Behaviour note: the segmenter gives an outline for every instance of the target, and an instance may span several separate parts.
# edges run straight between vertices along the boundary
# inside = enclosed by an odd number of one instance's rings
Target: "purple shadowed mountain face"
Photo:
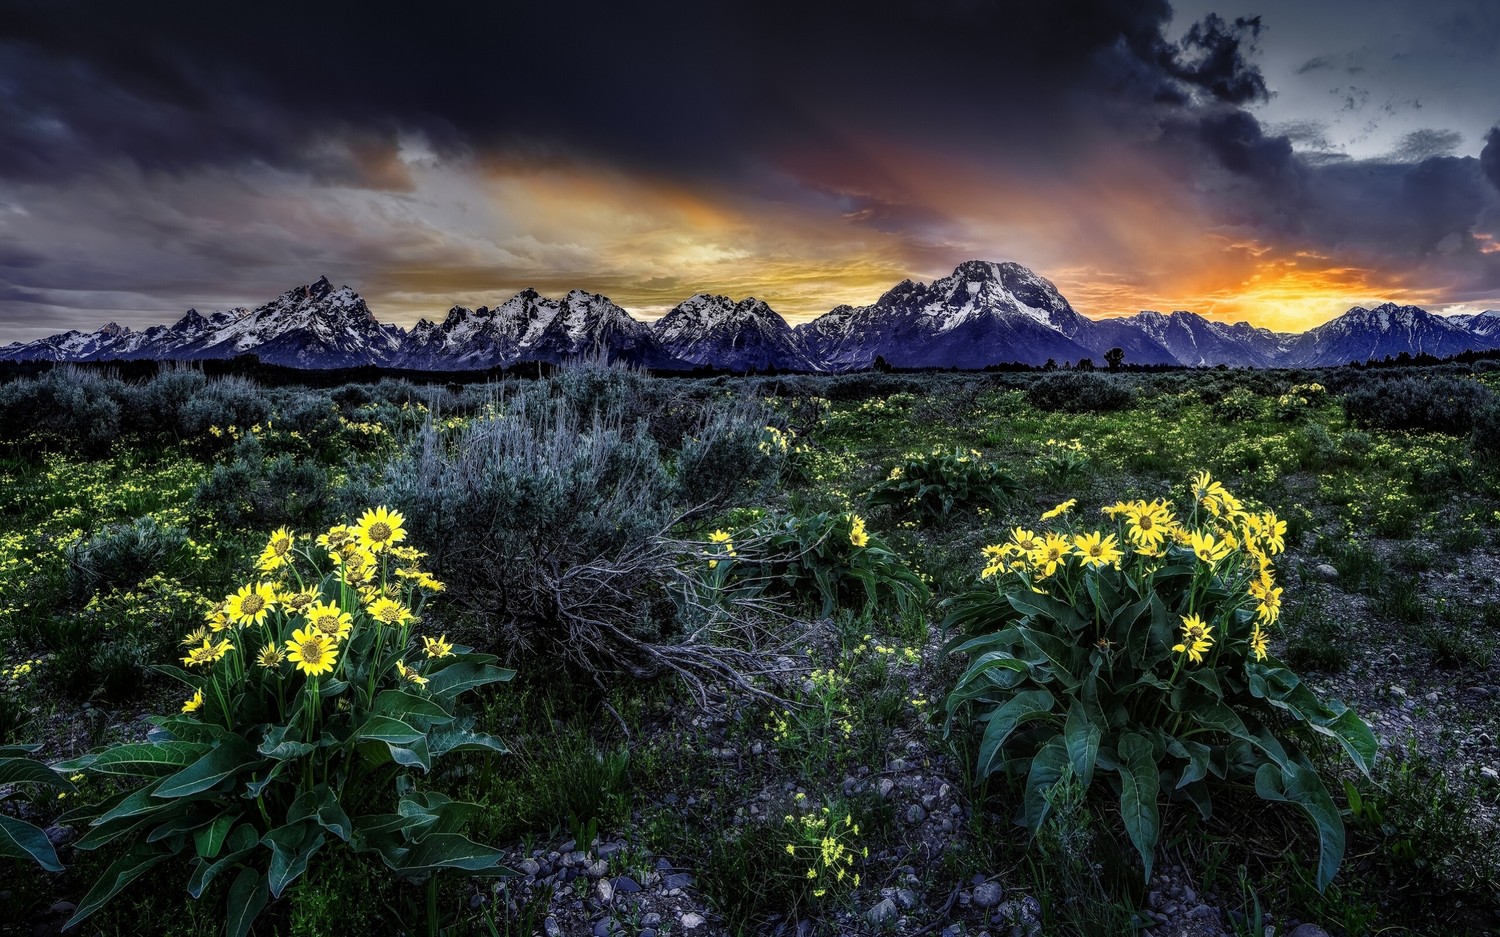
[[[737,302],[720,295],[697,294],[679,305],[652,324],[652,331],[664,351],[677,360],[691,364],[741,371],[778,369],[804,371],[820,370],[818,365],[803,347],[799,333],[763,301],[750,298]]]
[[[1102,361],[1109,348],[1123,348],[1126,363],[1207,366],[1320,366],[1423,353],[1444,357],[1465,351],[1500,349],[1500,310],[1443,318],[1413,306],[1355,307],[1336,319],[1302,334],[1277,333],[1245,323],[1225,324],[1183,311],[1094,320],[1077,313],[1052,283],[1019,264],[969,261],[929,285],[905,280],[866,307],[841,306],[795,329],[763,301],[698,293],[652,324],[639,321],[605,297],[577,289],[557,301],[526,289],[495,307],[453,307],[441,321],[422,320],[409,330],[381,323],[349,286],[334,288],[325,277],[254,309],[239,308],[206,314],[190,309],[179,321],[138,331],[111,323],[92,333],[73,331],[0,348],[0,359],[49,361],[198,360],[252,353],[269,363],[310,369],[373,365],[434,370],[476,370],[525,362],[559,362],[594,355],[647,367],[685,369],[840,371],[870,367],[878,358],[898,367],[981,368],[992,364]]]

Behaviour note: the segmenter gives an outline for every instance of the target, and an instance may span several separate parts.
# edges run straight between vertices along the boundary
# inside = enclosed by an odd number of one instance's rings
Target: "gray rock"
[[[997,882],[989,881],[978,885],[974,888],[972,896],[973,903],[982,908],[994,907],[1001,902],[1003,895],[1002,886]]]
[[[1339,574],[1336,568],[1330,564],[1324,563],[1315,566],[1312,571],[1314,576],[1320,580],[1326,582],[1334,582],[1339,578]]]
[[[659,913],[651,912],[643,916],[641,922],[644,927],[655,928],[660,926],[662,922],[662,917]]]
[[[910,910],[918,905],[919,899],[915,892],[909,889],[904,888],[896,890],[895,897],[898,904],[904,909]]]
[[[679,918],[679,922],[684,930],[693,930],[702,926],[706,923],[706,919],[701,915],[695,912],[690,912],[683,915]]]
[[[76,832],[71,826],[59,825],[54,824],[46,828],[44,832],[47,839],[54,847],[60,847],[75,838]]]
[[[866,918],[871,924],[879,926],[895,920],[899,915],[899,910],[893,900],[887,898],[882,900],[867,911]]]
[[[591,931],[592,937],[612,937],[620,931],[620,925],[614,921],[609,919],[602,919],[594,923]]]
[[[908,823],[914,825],[920,824],[925,820],[927,815],[925,810],[919,805],[913,804],[907,809],[906,818]]]
[[[602,860],[598,860],[587,866],[586,873],[589,877],[597,879],[602,877],[607,874],[608,868],[608,864]]]
[[[888,778],[883,778],[878,782],[877,791],[880,797],[885,798],[889,797],[893,791],[895,786],[894,781]]]
[[[600,901],[606,904],[612,903],[614,895],[614,889],[613,884],[608,878],[603,878],[598,881],[596,888]]]
[[[1494,767],[1485,766],[1480,769],[1480,773],[1483,778],[1493,781],[1500,780],[1500,774]]]
[[[522,875],[535,876],[541,872],[541,865],[535,860],[527,857],[517,864],[517,869]]]
[[[548,916],[544,922],[544,934],[548,937],[562,937],[563,932],[561,927],[555,917]]]
[[[607,842],[599,845],[596,851],[596,856],[600,859],[609,859],[622,851],[624,847],[624,843],[614,842]]]
[[[612,885],[616,894],[633,894],[641,891],[641,885],[632,878],[628,876],[621,876],[614,879]]]
[[[693,883],[692,876],[686,873],[674,873],[665,876],[663,880],[663,887],[668,890],[675,889],[683,889],[691,887]]]
[[[1309,923],[1305,923],[1299,925],[1288,933],[1287,937],[1331,937],[1326,930],[1317,925]]]

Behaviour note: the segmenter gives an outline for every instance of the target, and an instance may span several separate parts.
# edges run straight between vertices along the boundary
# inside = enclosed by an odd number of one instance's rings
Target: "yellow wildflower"
[[[297,669],[310,676],[316,676],[330,671],[334,668],[337,644],[313,628],[295,630],[291,639],[285,643],[288,659],[296,665]]]
[[[453,645],[447,641],[446,634],[437,638],[423,636],[424,649],[428,658],[433,659],[440,659],[453,655]]]
[[[1042,514],[1040,520],[1046,520],[1053,519],[1069,512],[1076,504],[1076,499],[1070,499],[1059,504]]]
[[[864,548],[868,543],[869,539],[863,518],[857,515],[850,515],[850,530],[849,537],[851,545],[857,548]]]
[[[1084,565],[1094,567],[1105,565],[1117,565],[1123,554],[1117,547],[1115,534],[1104,535],[1099,530],[1088,534],[1074,536],[1074,548]]]
[[[251,583],[243,587],[235,594],[228,598],[225,613],[228,619],[234,623],[243,626],[259,625],[263,623],[276,601],[277,597],[275,587],[264,583]]]
[[[1194,664],[1202,662],[1204,653],[1213,647],[1212,626],[1205,624],[1199,616],[1195,614],[1182,617],[1183,641],[1173,647],[1173,652],[1186,653]]]
[[[389,511],[386,507],[382,506],[365,512],[358,522],[357,529],[359,539],[364,548],[372,552],[381,552],[405,540],[404,518],[400,513]]]
[[[203,692],[200,687],[182,706],[181,711],[183,714],[196,712],[203,706],[204,700]]]

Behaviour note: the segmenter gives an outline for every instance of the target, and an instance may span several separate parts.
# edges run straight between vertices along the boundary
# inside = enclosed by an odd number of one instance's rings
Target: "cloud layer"
[[[967,257],[1019,260],[1054,278],[1083,311],[1105,315],[1162,305],[1298,328],[1335,315],[1350,302],[1391,298],[1447,305],[1500,301],[1500,129],[1491,131],[1480,157],[1460,157],[1462,135],[1444,126],[1408,133],[1395,152],[1377,160],[1328,159],[1316,125],[1267,129],[1254,111],[1275,93],[1255,62],[1278,28],[1274,18],[1208,16],[1176,26],[1167,0],[864,2],[436,4],[418,14],[384,18],[365,5],[50,2],[0,1],[0,340],[118,319],[144,325],[184,308],[255,302],[324,273],[364,291],[379,314],[404,322],[457,302],[493,302],[520,287],[596,289],[641,312],[659,312],[697,289],[759,294],[798,319],[873,296],[896,279],[937,275]]]

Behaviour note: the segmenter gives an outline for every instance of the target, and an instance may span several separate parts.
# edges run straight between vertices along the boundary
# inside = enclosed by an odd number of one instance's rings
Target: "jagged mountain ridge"
[[[1200,366],[1324,366],[1408,354],[1449,355],[1500,348],[1500,310],[1444,318],[1414,306],[1355,307],[1332,321],[1300,334],[1279,333],[1245,323],[1225,324],[1184,310],[1093,320],[1077,312],[1051,282],[1018,264],[970,261],[929,284],[904,280],[868,306],[842,306],[794,328],[763,301],[698,293],[653,322],[641,322],[604,296],[575,289],[556,301],[527,288],[494,307],[453,307],[440,322],[424,319],[408,330],[379,322],[356,292],[321,278],[254,309],[239,308],[203,314],[191,309],[175,323],[136,330],[111,323],[93,333],[73,331],[0,348],[0,359],[62,361],[225,358],[251,352],[267,362],[309,369],[370,365],[431,370],[483,369],[529,361],[557,362],[592,355],[663,369],[843,371],[869,367],[879,359],[898,367],[978,368],[994,364],[1093,361],[1101,365],[1109,348],[1122,348],[1128,363]]]

